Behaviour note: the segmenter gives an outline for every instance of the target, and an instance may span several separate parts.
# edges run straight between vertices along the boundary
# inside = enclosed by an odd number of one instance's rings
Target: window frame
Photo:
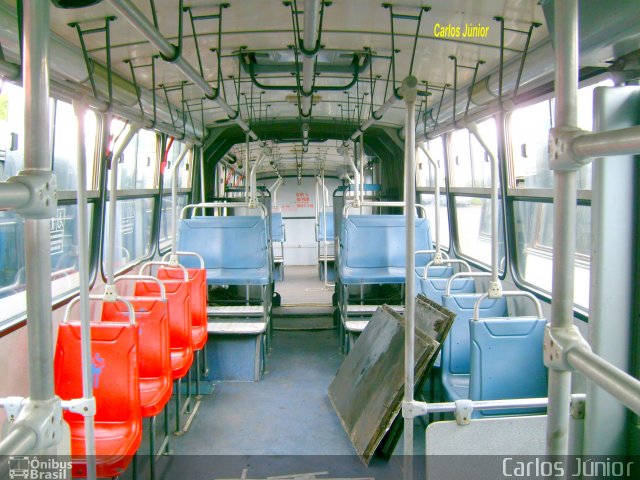
[[[89,227],[89,247],[88,251],[89,257],[89,288],[93,287],[97,278],[98,266],[100,251],[100,242],[103,205],[100,187],[104,173],[102,154],[105,149],[105,140],[108,136],[108,132],[105,132],[105,116],[97,110],[91,109],[97,120],[94,155],[94,159],[86,159],[94,162],[93,169],[94,177],[90,183],[96,188],[87,191],[87,203],[92,205],[92,214]],[[51,103],[50,128],[49,134],[51,151],[50,160],[50,166],[52,173],[54,168],[55,128],[55,117],[58,101],[69,103],[73,100],[61,95],[50,95],[49,102]],[[21,328],[27,324],[27,309],[21,313],[0,322],[0,338],[5,336]],[[57,193],[58,207],[77,205],[77,190],[59,190]],[[79,287],[67,291],[52,299],[52,310],[58,309],[65,305],[73,298],[77,296],[79,291]]]

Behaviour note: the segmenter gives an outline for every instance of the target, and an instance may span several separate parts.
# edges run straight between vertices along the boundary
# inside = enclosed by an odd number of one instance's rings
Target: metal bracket
[[[591,351],[591,347],[581,334],[575,325],[567,327],[554,327],[546,325],[543,347],[544,357],[544,363],[548,368],[560,371],[572,371],[573,369],[569,364],[567,360],[567,355],[572,349],[579,348]]]
[[[441,251],[437,251],[434,255],[433,260],[432,260],[434,265],[443,265],[444,258],[442,255]]]
[[[570,413],[572,418],[577,420],[581,420],[585,418],[586,396],[585,394],[572,394],[570,402]]]
[[[117,300],[117,292],[115,286],[116,285],[107,285],[109,284],[105,285],[105,289],[103,295],[103,301],[106,302],[116,302]]]
[[[24,399],[22,406],[19,413],[9,428],[9,432],[19,428],[24,428],[30,430],[35,434],[36,442],[32,452],[41,452],[58,444],[63,438],[63,432],[66,425],[63,419],[61,401],[57,396],[45,401],[34,401],[30,399]]]
[[[472,415],[474,408],[472,400],[465,399],[455,400],[455,412],[454,412],[456,423],[459,425],[466,425],[470,424]]]
[[[95,397],[90,398],[84,398],[74,399],[67,401],[63,401],[61,402],[63,410],[72,412],[81,415],[85,417],[94,416],[96,412],[96,406]]]
[[[0,404],[4,409],[7,416],[7,420],[9,424],[13,423],[18,416],[26,399],[23,397],[15,396],[11,396],[0,399]]]
[[[52,171],[32,170],[22,170],[16,175],[7,179],[7,183],[21,184],[26,187],[29,192],[29,201],[24,205],[14,210],[24,218],[29,219],[48,219],[55,216],[57,205],[57,184],[55,175]]]
[[[488,298],[494,299],[501,298],[502,296],[502,286],[500,281],[499,280],[495,282],[493,281],[489,281],[488,292]]]
[[[429,414],[428,404],[425,402],[420,402],[415,400],[411,402],[402,401],[402,414],[403,418],[413,418],[421,416],[425,416]]]
[[[590,158],[576,155],[573,150],[573,142],[576,137],[591,133],[587,131],[573,127],[555,127],[550,129],[548,147],[549,169],[559,171],[575,171],[586,165],[590,162]]]

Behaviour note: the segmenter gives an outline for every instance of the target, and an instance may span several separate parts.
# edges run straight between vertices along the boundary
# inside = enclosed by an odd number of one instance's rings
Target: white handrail
[[[544,318],[542,311],[541,304],[535,296],[529,292],[516,290],[517,291],[503,291],[502,294],[503,297],[513,297],[520,296],[528,298],[533,302],[536,308],[537,316],[540,320]],[[480,305],[484,299],[490,298],[488,293],[483,293],[477,300],[474,305],[474,308],[472,320],[479,320],[479,311]]]
[[[451,287],[455,279],[462,278],[471,278],[490,277],[491,274],[488,272],[459,272],[449,277],[447,283],[445,293],[446,297],[447,296],[451,295]]]
[[[428,268],[431,266],[439,266],[445,264],[458,264],[462,265],[466,268],[466,272],[460,272],[463,273],[470,273],[471,269],[470,265],[465,261],[461,259],[455,259],[443,258],[440,264],[435,263],[435,260],[433,260],[426,265],[425,266],[423,274],[423,278],[426,280],[428,277]]]
[[[257,209],[261,211],[261,218],[265,218],[267,216],[267,212],[266,208],[263,204],[259,203],[252,206],[245,202],[206,202],[204,203],[192,204],[184,206],[181,212],[181,219],[186,218],[186,213],[189,209],[204,208],[238,208]]]
[[[396,207],[405,208],[405,203],[396,201],[362,201],[357,206],[355,202],[347,202],[343,208],[343,215],[346,219],[348,216],[348,212],[351,208],[356,207]],[[414,207],[420,209],[424,212],[426,219],[426,207],[420,204],[415,204]]]

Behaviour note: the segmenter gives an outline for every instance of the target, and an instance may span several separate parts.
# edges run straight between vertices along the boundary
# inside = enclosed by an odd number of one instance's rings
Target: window
[[[170,192],[175,163],[180,153],[184,146],[184,142],[174,141],[167,156],[167,164],[164,172],[163,181],[163,189]],[[187,154],[180,164],[178,170],[178,179],[177,188],[189,188],[191,184],[191,167],[192,163],[193,149],[191,149]]]
[[[510,137],[512,165],[511,188],[541,188],[548,189],[553,188],[553,173],[549,170],[547,145],[549,136],[549,129],[554,126],[555,98],[536,103],[516,109],[511,116],[510,123]],[[609,86],[613,84],[611,80],[607,80],[579,89],[578,94],[578,126],[583,129],[588,130],[592,129],[593,90],[598,86]],[[591,189],[591,163],[578,171],[578,189]]]
[[[435,179],[434,168],[421,148],[418,148],[418,153],[416,171],[416,179],[418,187],[435,187]],[[444,192],[445,186],[444,153],[443,141],[441,137],[427,141],[426,145],[432,157],[438,163],[439,180],[441,191]]]
[[[11,212],[0,212],[0,278],[0,324],[23,315],[26,310],[26,289],[23,221],[21,217]],[[52,297],[55,302],[79,287],[78,265],[77,205],[58,205],[55,218],[51,219],[51,245]],[[93,212],[93,204],[88,204],[88,220],[90,226]]]
[[[440,196],[440,235],[441,247],[448,250],[450,244],[448,215],[447,210],[447,196],[443,189]],[[422,193],[420,196],[420,203],[426,207],[427,216],[430,225],[432,240],[435,246],[436,234],[435,209],[434,207],[435,195],[431,194]]]
[[[73,106],[67,102],[57,101],[55,103],[53,154],[53,167],[56,177],[58,190],[77,190],[77,118]],[[87,110],[84,121],[85,129],[86,173],[87,178],[86,185],[87,190],[95,189],[96,182],[94,176],[94,170],[97,145],[97,137],[98,121],[94,112]]]
[[[491,166],[490,157],[475,137],[466,128],[452,132],[451,137],[450,150],[451,158],[450,162],[451,182],[451,187],[482,188],[489,188],[491,184]],[[497,158],[497,133],[495,121],[492,117],[477,125],[480,134],[493,153]]]
[[[159,244],[160,251],[166,249],[170,246],[172,236],[171,228],[172,200],[171,196],[162,196],[162,206],[160,223]],[[176,215],[179,217],[183,207],[187,206],[188,194],[179,194],[177,197],[177,204]]]
[[[526,283],[547,293],[551,293],[552,280],[553,204],[549,203],[522,201],[514,201],[516,237],[516,254],[519,277]],[[590,207],[579,205],[577,208],[576,243],[574,300],[574,304],[586,310],[589,306],[590,254]]]
[[[116,224],[114,268],[116,272],[125,268],[148,256],[151,252],[151,239],[153,216],[154,198],[117,199],[116,218]],[[105,238],[108,238],[108,232],[110,227],[107,215],[106,219]],[[105,241],[102,258],[106,261],[107,243]],[[110,202],[106,203],[108,212]],[[106,263],[102,267],[106,270]]]
[[[455,206],[458,246],[461,253],[487,266],[491,266],[491,202],[489,198],[483,198],[460,196],[454,196]],[[499,226],[499,270],[503,272],[505,265],[504,237],[502,225],[501,205],[498,210]]]
[[[15,175],[23,168],[24,162],[24,93],[22,88],[5,81],[0,84],[0,181],[3,181],[10,177]]]
[[[140,130],[131,140],[118,160],[119,164],[118,169],[118,189],[124,190],[147,189],[152,189],[157,186],[158,144],[158,139],[157,135],[154,131],[146,130]],[[122,139],[128,130],[129,126],[125,126],[124,122],[117,119],[113,119],[111,127],[111,132],[114,138]],[[112,173],[109,169],[108,176]]]

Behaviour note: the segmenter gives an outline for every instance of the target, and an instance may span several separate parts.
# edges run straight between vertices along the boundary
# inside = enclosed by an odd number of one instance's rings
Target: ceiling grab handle
[[[187,143],[183,145],[178,157],[172,166],[171,197],[172,212],[171,221],[171,254],[169,262],[172,266],[178,264],[178,259],[176,254],[177,250],[177,225],[178,221],[177,202],[177,188],[179,167],[189,151],[193,148],[193,143]]]
[[[489,283],[488,294],[488,298],[500,298],[502,295],[502,286],[498,276],[499,252],[499,242],[498,193],[498,163],[496,157],[482,136],[477,126],[474,122],[470,122],[465,125],[471,134],[473,134],[489,157],[491,162],[491,258],[491,279]]]

